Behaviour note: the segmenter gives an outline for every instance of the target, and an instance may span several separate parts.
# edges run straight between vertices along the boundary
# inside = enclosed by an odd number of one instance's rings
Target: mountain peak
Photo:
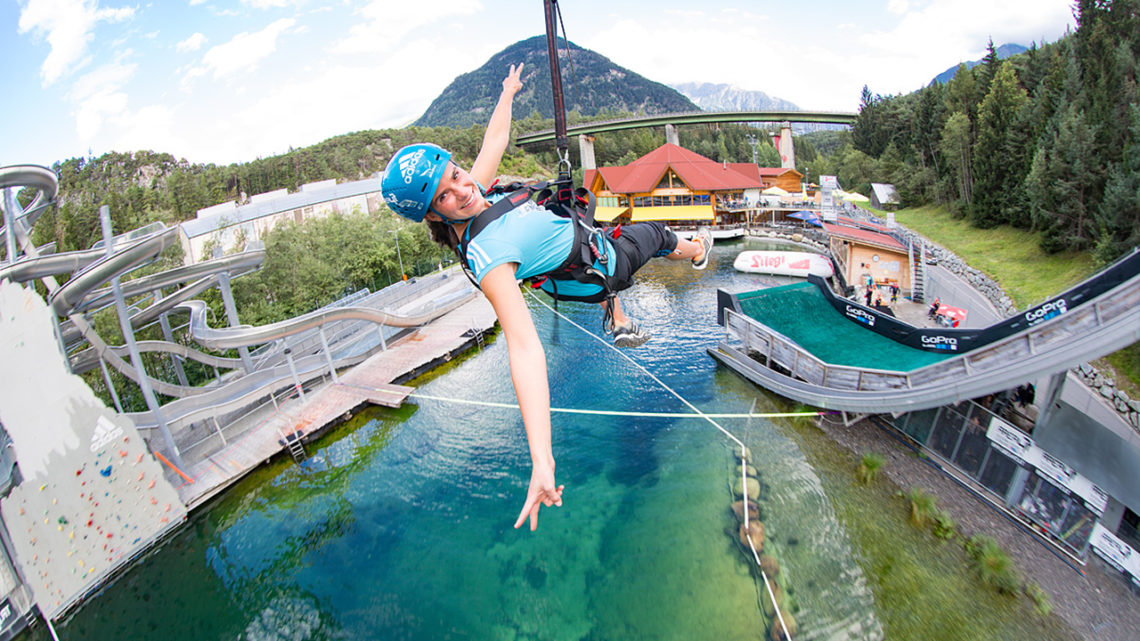
[[[1027,48],[1021,45],[1013,43],[1007,43],[995,48],[998,59],[1005,59],[1010,57],[1027,51]],[[945,83],[954,77],[959,66],[955,64],[943,72],[937,75],[930,83]],[[971,69],[982,62],[982,59],[965,62],[966,68]]]
[[[535,112],[544,118],[552,119],[554,114],[546,36],[534,36],[511,45],[493,56],[479,68],[458,77],[435,99],[414,125],[464,127],[486,123],[501,91],[501,82],[511,65],[524,64],[522,90],[515,96],[513,110],[516,117],[525,117]],[[695,111],[699,108],[676,90],[645,78],[612,62],[601,55],[570,42],[560,39],[558,49],[562,73],[565,109],[588,117],[607,111],[647,114]]]
[[[686,96],[704,110],[713,111],[752,111],[775,110],[800,110],[798,106],[786,100],[772,97],[761,91],[746,90],[731,84],[719,84],[704,82],[688,82],[670,85]]]

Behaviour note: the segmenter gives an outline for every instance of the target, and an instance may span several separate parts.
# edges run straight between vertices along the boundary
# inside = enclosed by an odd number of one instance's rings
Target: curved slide
[[[477,294],[472,288],[466,287],[455,294],[438,298],[430,309],[413,316],[402,316],[364,307],[349,307],[320,310],[296,318],[265,326],[216,329],[207,326],[205,302],[165,299],[156,304],[168,303],[170,309],[186,309],[191,312],[190,331],[192,340],[209,349],[226,349],[258,345],[336,321],[361,320],[397,327],[418,327],[460,306]],[[162,252],[166,231],[144,238],[113,254],[110,259],[94,263],[58,290],[52,298],[52,304],[82,304],[92,290],[116,275],[145,262],[147,258]],[[260,252],[252,252],[250,256],[236,255],[169,271],[179,278],[190,278],[205,273],[222,271],[261,262],[265,255]],[[79,328],[81,335],[91,343],[96,354],[101,352],[109,365],[137,384],[137,374],[131,365],[91,331]],[[177,398],[202,395],[211,392],[213,388],[189,387],[170,383],[150,377],[149,381],[157,393]],[[142,293],[173,278],[165,272],[138,281],[147,281],[149,285],[139,288]],[[158,314],[148,308],[139,314]],[[172,351],[179,348],[167,347],[162,351]],[[84,355],[84,362],[93,357]]]
[[[416,327],[421,326],[464,304],[478,293],[472,288],[468,287],[436,299],[431,307],[414,316],[398,315],[366,307],[343,307],[316,311],[293,318],[264,326],[214,329],[206,325],[206,304],[201,301],[188,301],[180,306],[192,312],[189,330],[194,341],[210,349],[225,349],[257,345],[281,338],[339,320],[358,320],[396,327]]]
[[[1113,284],[1054,315],[1035,312],[1050,302],[1022,314],[1033,317],[1028,326],[982,345],[910,371],[900,371],[826,363],[790,339],[767,326],[729,307],[722,308],[727,337],[710,353],[714,358],[762,387],[799,402],[827,409],[869,413],[902,412],[931,408],[1000,391],[1065,370],[1116,351],[1140,340],[1140,276],[1133,268],[1131,277],[1116,277]],[[853,323],[836,310],[832,323]],[[1126,260],[1135,262],[1135,253]]]
[[[48,168],[36,165],[13,165],[0,168],[0,191],[10,187],[28,187],[38,191],[33,201],[15,218],[17,235],[26,234],[49,204],[54,200],[58,190],[58,181],[56,175]],[[0,220],[0,238],[7,231],[5,221]]]

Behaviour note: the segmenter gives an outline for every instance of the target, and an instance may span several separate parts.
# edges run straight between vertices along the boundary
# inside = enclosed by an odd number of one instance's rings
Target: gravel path
[[[1062,617],[1082,638],[1099,641],[1135,641],[1140,638],[1140,598],[1130,592],[1119,576],[1091,553],[1082,575],[1056,556],[1035,536],[1018,527],[1005,515],[971,494],[946,474],[919,458],[890,433],[868,420],[862,420],[848,427],[833,418],[829,421],[820,420],[819,427],[833,439],[857,455],[875,451],[885,456],[886,462],[879,472],[902,489],[918,486],[937,496],[939,506],[957,522],[959,530],[967,536],[985,534],[995,539],[1014,560],[1018,569],[1024,577],[1037,583],[1048,595],[1055,613]]]

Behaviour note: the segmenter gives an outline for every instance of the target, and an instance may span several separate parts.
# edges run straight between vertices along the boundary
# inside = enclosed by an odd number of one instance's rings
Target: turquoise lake
[[[764,636],[759,578],[737,541],[737,523],[730,510],[736,460],[732,442],[705,419],[553,414],[557,480],[566,485],[563,508],[542,508],[538,532],[512,529],[529,481],[529,459],[519,411],[416,398],[400,410],[368,410],[308,447],[310,459],[300,466],[285,458],[260,469],[191,517],[187,525],[56,628],[61,639],[625,639],[756,639]],[[732,418],[718,421],[748,444],[763,484],[761,508],[768,535],[766,551],[779,559],[793,600],[801,638],[881,639],[884,631],[874,612],[874,598],[822,484],[791,437],[769,420]],[[725,413],[775,410],[755,387],[720,367],[705,353],[723,334],[715,321],[716,288],[744,291],[792,281],[733,272],[731,262],[744,243],[718,245],[707,272],[657,259],[639,273],[638,285],[622,295],[626,310],[654,336],[645,347],[624,352],[703,411]],[[532,314],[546,347],[553,407],[687,414],[690,409],[620,354],[531,299]],[[504,340],[416,383],[420,392],[437,397],[514,403]],[[562,303],[559,310],[593,334],[601,334],[598,306]]]

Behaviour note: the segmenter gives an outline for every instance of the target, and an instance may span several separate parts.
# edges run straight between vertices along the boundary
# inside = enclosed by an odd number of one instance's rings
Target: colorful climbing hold
[[[113,466],[109,465],[105,468],[100,470],[99,472],[102,476],[107,477],[111,476],[110,475],[112,470],[112,467]]]

